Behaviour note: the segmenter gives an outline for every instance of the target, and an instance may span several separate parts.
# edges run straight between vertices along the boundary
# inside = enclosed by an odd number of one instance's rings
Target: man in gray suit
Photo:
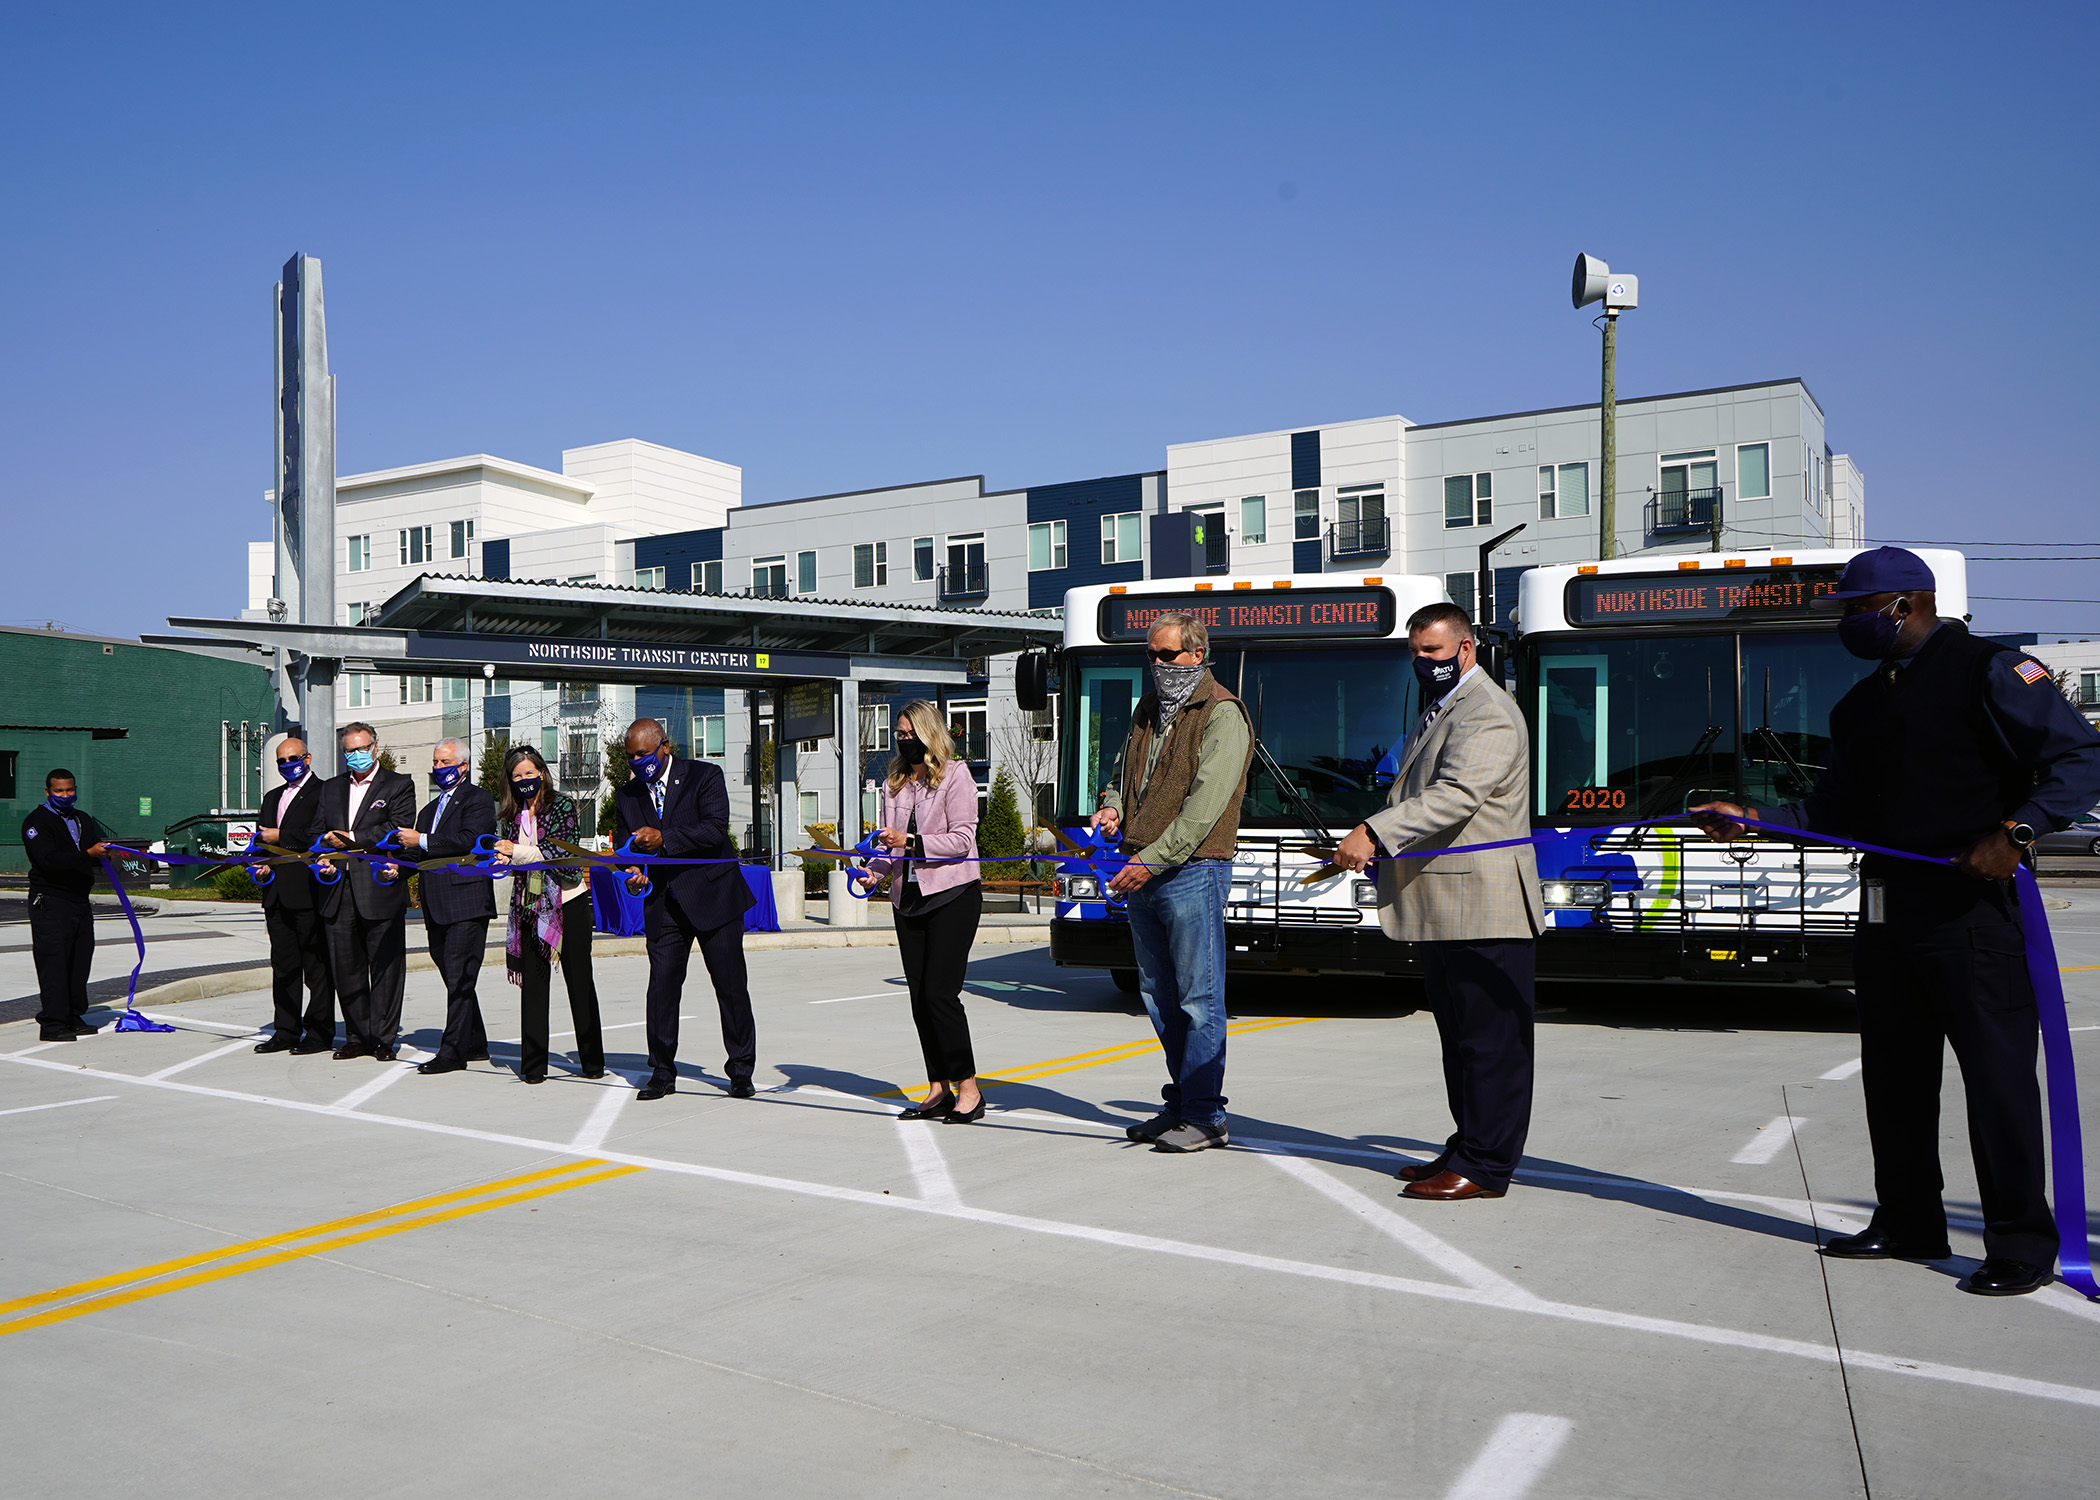
[[[1533,848],[1519,844],[1475,853],[1384,861],[1378,866],[1379,918],[1388,937],[1422,945],[1427,993],[1442,1040],[1447,1097],[1456,1128],[1436,1160],[1401,1169],[1405,1197],[1441,1201],[1503,1196],[1523,1153],[1533,1099],[1534,939],[1545,923]],[[1439,604],[1418,609],[1408,622],[1409,640],[1427,706],[1407,746],[1387,805],[1344,838],[1334,862],[1352,870],[1364,870],[1381,847],[1392,854],[1529,838],[1529,757],[1526,725],[1516,704],[1476,663],[1471,619],[1457,605]]]

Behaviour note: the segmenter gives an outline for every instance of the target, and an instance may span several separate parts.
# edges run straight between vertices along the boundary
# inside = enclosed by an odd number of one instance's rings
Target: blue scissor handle
[[[879,842],[879,830],[870,830],[850,852],[865,858],[893,856],[891,852]],[[872,898],[875,883],[871,880],[864,885],[861,880],[849,878],[847,889],[849,894],[856,899],[867,900]],[[855,869],[848,872],[853,876],[866,876],[868,871]]]
[[[325,861],[317,861],[311,868],[314,879],[323,885],[332,887],[339,883],[344,876],[340,867]]]
[[[1100,883],[1103,901],[1111,906],[1124,906],[1127,898],[1121,893],[1109,891],[1108,882],[1129,860],[1121,852],[1122,837],[1120,827],[1114,833],[1106,833],[1098,827],[1087,827],[1083,837],[1074,840],[1080,845],[1079,851],[1067,853],[1059,859],[1060,866],[1067,873],[1083,872],[1093,875]]]
[[[400,829],[390,827],[387,831],[374,845],[375,852],[406,854],[406,848],[399,841]]]
[[[274,868],[266,865],[254,865],[248,867],[252,882],[259,887],[266,886],[274,880]]]
[[[372,870],[372,878],[375,885],[384,886],[390,886],[396,883],[398,875],[390,877],[382,874],[383,865],[375,863]]]

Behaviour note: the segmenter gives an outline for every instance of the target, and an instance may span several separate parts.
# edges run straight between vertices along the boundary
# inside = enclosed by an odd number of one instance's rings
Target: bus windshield
[[[1350,827],[1385,804],[1399,758],[1421,704],[1409,653],[1402,644],[1387,642],[1373,646],[1287,649],[1235,648],[1214,651],[1212,671],[1242,698],[1264,745],[1328,827]],[[1136,650],[1069,651],[1064,658],[1064,818],[1074,824],[1092,813],[1103,785],[1113,778],[1137,701],[1146,690],[1144,666]],[[1301,828],[1306,823],[1256,757],[1241,814],[1243,826]]]
[[[1527,639],[1522,686],[1532,737],[1535,817],[1566,827],[1673,815],[1700,801],[1726,799],[1768,806],[1805,796],[1827,763],[1829,710],[1867,668],[1841,648],[1833,631],[1767,634],[1680,634],[1612,639],[1555,634]]]

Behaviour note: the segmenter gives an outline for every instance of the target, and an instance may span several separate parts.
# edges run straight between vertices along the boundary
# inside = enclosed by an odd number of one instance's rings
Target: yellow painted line
[[[61,1321],[337,1249],[646,1170],[638,1166],[583,1163],[604,1168],[488,1199],[328,1238],[163,1281],[159,1281],[0,1323],[0,1336]]]
[[[2059,973],[2070,973],[2100,971],[2100,965],[2065,966],[2059,969]]]
[[[368,1212],[205,1251],[7,1301],[0,1303],[0,1313],[149,1279],[153,1277],[311,1237],[328,1234],[386,1218],[411,1214],[570,1173],[604,1163],[582,1160],[403,1203]]]
[[[995,1076],[980,1077],[980,1086],[986,1089],[1004,1084],[1028,1081],[1147,1055],[1157,1051],[1159,1044],[1155,1037],[1001,1071]],[[1227,1036],[1238,1036],[1308,1022],[1312,1017],[1254,1018],[1227,1024]],[[904,1090],[892,1089],[873,1097],[881,1098],[904,1097]]]

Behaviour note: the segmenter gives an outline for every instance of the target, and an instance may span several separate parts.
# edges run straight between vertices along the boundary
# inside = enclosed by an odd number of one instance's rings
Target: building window
[[[913,544],[913,555],[914,581],[923,582],[934,580],[935,571],[935,539],[931,536],[915,538]]]
[[[1315,489],[1296,491],[1294,495],[1294,523],[1293,534],[1295,540],[1318,540],[1320,533],[1319,491]]]
[[[692,564],[691,573],[691,586],[694,591],[709,594],[719,594],[723,592],[723,565],[720,560]]]
[[[16,796],[17,759],[18,751],[0,751],[0,800],[13,800]]]
[[[564,581],[574,584],[594,584],[596,575],[592,573],[577,575],[572,575]]]
[[[1445,574],[1446,591],[1452,602],[1465,611],[1469,618],[1477,619],[1475,608],[1475,574],[1470,571]]]
[[[2081,671],[2077,703],[2082,708],[2092,708],[2100,705],[2100,672],[2092,671]]]
[[[542,681],[540,685],[542,691],[547,692],[557,692],[561,684],[557,681],[547,680],[549,681]]]
[[[1444,478],[1445,504],[1445,527],[1449,529],[1492,524],[1492,476],[1487,473],[1472,474]]]
[[[512,692],[512,685],[509,679],[496,678],[490,680],[487,690],[489,696],[507,697]]]
[[[547,725],[541,727],[540,738],[540,747],[542,759],[552,762],[558,766],[560,750],[560,731],[558,726]]]
[[[761,597],[786,597],[788,593],[786,559],[784,554],[753,559],[751,592]]]
[[[1770,494],[1769,444],[1764,443],[1738,445],[1736,449],[1737,499],[1769,498]]]
[[[1264,496],[1248,496],[1240,501],[1240,531],[1242,544],[1260,544],[1266,542],[1266,504]]]
[[[702,758],[717,761],[726,760],[726,714],[694,716],[691,722],[691,752]]]
[[[653,590],[663,590],[666,585],[666,568],[662,566],[637,569],[635,576],[635,586],[640,589]]]
[[[351,626],[362,626],[374,618],[376,611],[370,602],[357,601],[346,604],[346,623]]]
[[[469,556],[471,543],[475,534],[475,521],[469,520],[456,520],[450,523],[450,557],[454,559],[463,559]]]
[[[1031,572],[1062,569],[1068,565],[1067,524],[1063,519],[1031,524],[1028,528],[1028,567]]]
[[[352,708],[367,708],[372,706],[372,674],[362,673],[353,673],[348,675],[348,706]]]
[[[1589,483],[1587,462],[1539,466],[1539,517],[1543,520],[1589,515]]]
[[[367,571],[373,566],[373,559],[370,535],[358,535],[347,538],[348,550],[347,572]]]
[[[403,676],[398,679],[400,696],[399,701],[404,705],[431,702],[433,694],[433,678],[426,676]]]
[[[887,542],[869,544],[857,544],[854,549],[854,568],[853,583],[855,588],[887,587]]]
[[[988,712],[985,703],[977,702],[949,704],[950,732],[956,746],[958,758],[969,761],[984,762],[989,756],[987,729]]]
[[[1104,564],[1137,562],[1142,560],[1142,512],[1103,515],[1100,519],[1101,559]]]
[[[402,565],[421,565],[433,560],[432,540],[433,528],[429,526],[402,529],[399,533],[399,560]]]
[[[444,701],[448,703],[464,703],[470,698],[469,679],[462,677],[444,678]]]
[[[798,810],[800,821],[805,831],[808,827],[821,821],[821,812],[818,792],[805,791],[798,794]]]
[[[797,577],[796,592],[801,593],[815,593],[818,585],[817,552],[813,550],[808,550],[797,553]]]

